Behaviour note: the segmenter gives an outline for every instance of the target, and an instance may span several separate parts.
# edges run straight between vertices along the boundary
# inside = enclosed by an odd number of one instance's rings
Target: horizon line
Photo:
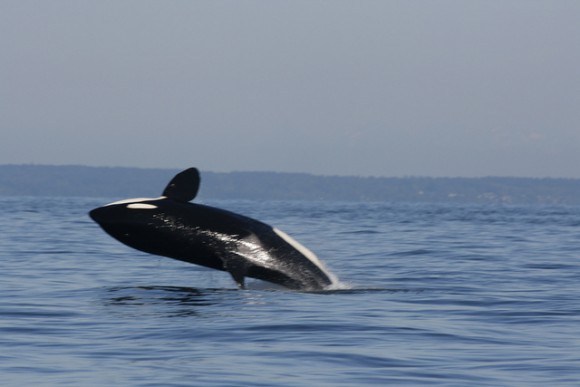
[[[580,180],[580,177],[561,177],[545,176],[541,177],[529,176],[503,175],[462,176],[447,176],[439,175],[435,176],[425,175],[382,176],[378,175],[357,175],[321,174],[309,172],[298,172],[265,170],[241,170],[217,171],[196,167],[201,173],[226,174],[261,173],[296,175],[306,175],[316,177],[350,178],[371,179],[518,179],[541,180]],[[151,167],[129,166],[85,165],[87,164],[43,164],[31,162],[33,163],[6,163],[0,164],[0,167],[37,167],[60,168],[71,168],[110,169],[160,170],[173,171],[178,171],[192,166],[178,167]]]

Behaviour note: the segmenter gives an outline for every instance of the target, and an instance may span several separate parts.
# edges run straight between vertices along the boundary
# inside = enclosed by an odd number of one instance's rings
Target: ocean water
[[[112,198],[0,198],[0,386],[350,386],[373,385],[462,386],[580,386],[580,207],[361,203],[216,201],[206,203],[239,212],[277,226],[313,250],[340,279],[343,289],[313,293],[273,289],[265,283],[250,282],[250,290],[238,290],[227,274],[132,250],[107,236],[87,217],[87,210],[109,202]]]

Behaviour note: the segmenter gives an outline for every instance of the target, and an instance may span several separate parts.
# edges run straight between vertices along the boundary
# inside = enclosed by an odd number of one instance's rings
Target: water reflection
[[[123,313],[136,313],[140,315],[154,314],[168,317],[191,316],[199,316],[205,313],[208,308],[214,305],[223,303],[225,294],[238,292],[237,289],[202,289],[186,287],[162,286],[139,286],[137,287],[113,287],[107,289],[107,296],[104,302],[106,306],[113,307],[122,307]]]
[[[162,304],[163,305],[200,306],[211,306],[233,300],[243,301],[252,298],[257,297],[259,293],[270,293],[274,292],[287,293],[322,294],[328,295],[339,294],[362,294],[378,292],[391,293],[421,293],[424,289],[370,288],[355,288],[300,292],[281,288],[261,285],[252,286],[247,290],[240,290],[233,288],[200,288],[169,286],[147,286],[125,287],[111,287],[106,290],[111,296],[107,298],[107,305],[125,305],[129,306]]]

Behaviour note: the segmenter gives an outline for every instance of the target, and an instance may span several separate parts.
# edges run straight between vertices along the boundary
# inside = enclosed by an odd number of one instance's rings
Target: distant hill
[[[229,199],[279,200],[385,201],[400,202],[457,202],[523,204],[533,203],[548,204],[580,204],[580,179],[544,179],[493,177],[479,178],[434,178],[422,177],[388,178],[333,176],[319,176],[301,173],[248,172],[218,173],[201,171],[202,180],[200,198]],[[158,197],[170,178],[179,170],[161,169],[118,168],[74,166],[0,165],[0,196],[74,196],[119,198],[138,197]]]

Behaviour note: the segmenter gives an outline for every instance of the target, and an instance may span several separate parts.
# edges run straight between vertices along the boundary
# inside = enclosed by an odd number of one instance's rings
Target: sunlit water
[[[387,204],[223,201],[206,203],[249,215],[279,227],[316,252],[343,284],[344,289],[317,293],[307,293],[275,289],[264,283],[250,282],[250,290],[239,291],[227,274],[131,250],[106,235],[86,216],[87,211],[112,199],[0,198],[0,386],[66,385],[75,386],[336,386],[340,385],[543,386],[580,385],[580,207],[516,207],[422,204]]]

